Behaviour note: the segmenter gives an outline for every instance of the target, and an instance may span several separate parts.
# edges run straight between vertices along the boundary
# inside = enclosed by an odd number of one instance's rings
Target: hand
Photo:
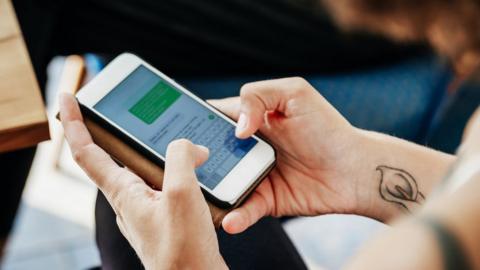
[[[277,166],[242,206],[229,213],[222,222],[223,228],[230,233],[240,233],[266,215],[281,216],[316,215],[330,213],[362,213],[361,205],[368,205],[371,190],[362,190],[363,185],[355,177],[356,164],[363,158],[355,151],[359,146],[356,130],[307,82],[300,78],[287,78],[246,84],[241,90],[241,96],[237,97],[210,101],[212,105],[238,121],[236,132],[237,137],[244,138],[250,136],[258,130],[267,137],[277,150]]]
[[[66,137],[76,161],[89,176],[98,186],[112,206],[117,216],[117,223],[122,233],[127,239],[136,252],[147,269],[169,269],[174,268],[211,269],[226,268],[223,259],[220,254],[217,240],[209,209],[198,185],[194,170],[196,166],[201,165],[208,157],[208,148],[193,145],[190,141],[182,140],[172,142],[167,149],[164,182],[162,191],[154,190],[147,185],[136,175],[127,169],[119,167],[101,148],[94,144],[90,135],[85,126],[77,103],[73,96],[64,94],[61,99],[61,117]]]

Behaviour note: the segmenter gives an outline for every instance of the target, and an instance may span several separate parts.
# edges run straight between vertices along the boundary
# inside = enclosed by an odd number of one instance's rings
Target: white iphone
[[[256,135],[242,140],[235,137],[235,122],[135,55],[124,53],[117,57],[100,72],[97,76],[81,89],[76,96],[84,113],[91,115],[96,122],[113,131],[152,161],[161,166],[164,165],[166,149],[171,141],[181,138],[186,138],[194,143],[206,146],[210,151],[209,159],[195,171],[205,197],[221,208],[236,207],[246,198],[274,166],[276,158],[274,148]]]

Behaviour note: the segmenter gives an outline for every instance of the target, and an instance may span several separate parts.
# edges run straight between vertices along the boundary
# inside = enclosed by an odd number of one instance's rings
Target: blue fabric
[[[447,96],[438,111],[427,134],[425,141],[427,145],[438,150],[449,153],[455,153],[462,139],[464,129],[468,121],[474,112],[480,105],[480,83],[476,78],[472,78],[462,83],[462,85],[454,92]]]
[[[451,79],[452,73],[448,66],[439,59],[430,55],[412,59],[393,65],[366,70],[359,72],[329,76],[304,76],[331,104],[355,126],[360,128],[382,132],[413,141],[424,142],[432,121],[441,101],[445,96],[447,82]],[[242,85],[249,82],[270,79],[266,77],[203,77],[199,78],[175,78],[188,89],[205,99],[220,98],[238,95]],[[86,57],[88,69],[101,70],[101,59],[89,53]]]
[[[343,74],[335,76],[307,76],[306,79],[354,125],[361,128],[383,132],[413,141],[422,142],[432,117],[446,89],[446,83],[451,76],[450,70],[437,58],[429,56],[410,60],[391,66],[383,67],[350,74]],[[271,78],[247,77],[245,78],[181,78],[179,81],[192,91],[204,98],[218,98],[238,95],[240,88],[244,83]]]

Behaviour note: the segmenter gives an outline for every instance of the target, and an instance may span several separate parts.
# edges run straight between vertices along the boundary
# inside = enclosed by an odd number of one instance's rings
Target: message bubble
[[[145,123],[149,125],[151,124],[174,103],[181,95],[180,93],[169,85],[162,81],[160,81],[144,96],[132,107],[128,111]]]

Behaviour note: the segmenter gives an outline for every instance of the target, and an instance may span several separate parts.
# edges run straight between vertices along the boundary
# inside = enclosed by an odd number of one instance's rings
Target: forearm
[[[437,244],[434,233],[421,223],[412,218],[401,222],[382,232],[371,241],[361,248],[357,254],[347,263],[344,269],[360,270],[367,269],[371,270],[380,269],[398,270],[409,269],[442,269],[442,254]]]
[[[480,231],[478,227],[480,220],[480,202],[477,197],[480,189],[480,173],[477,176],[473,178],[452,195],[441,193],[415,216],[393,226],[391,230],[384,231],[376,239],[360,250],[359,254],[349,263],[347,269],[464,269],[459,264],[474,269],[480,269]],[[444,228],[441,233],[432,226],[432,221]],[[455,254],[451,253],[453,248]],[[454,239],[448,241],[445,239]]]
[[[357,172],[352,174],[359,186],[360,214],[374,218],[383,222],[389,222],[402,214],[414,212],[422,204],[446,173],[457,157],[443,153],[397,138],[379,133],[356,129],[358,140],[357,144],[358,162],[353,167]]]

